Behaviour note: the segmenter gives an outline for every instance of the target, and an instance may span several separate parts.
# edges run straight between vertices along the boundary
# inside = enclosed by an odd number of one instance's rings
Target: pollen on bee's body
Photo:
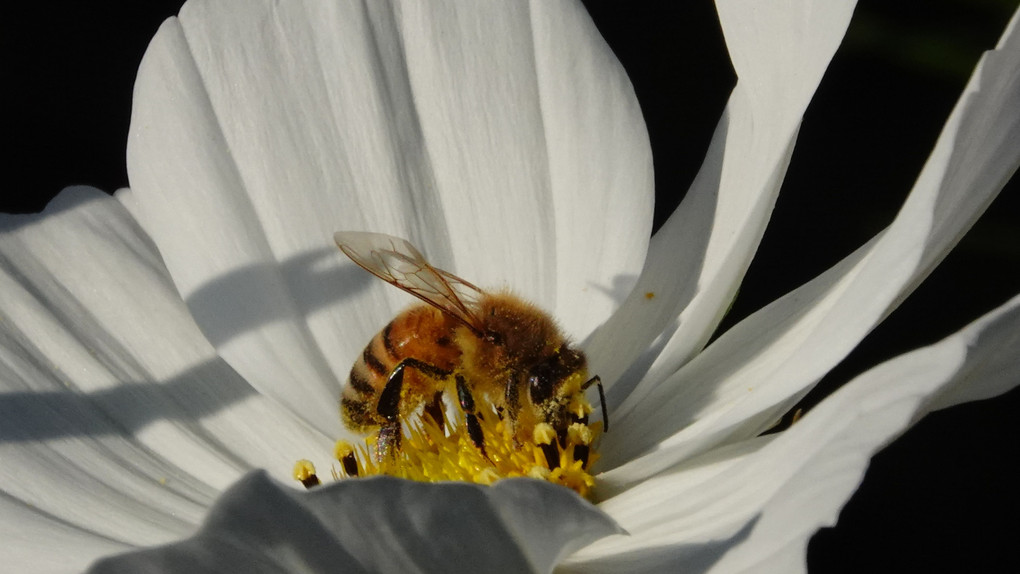
[[[514,436],[509,422],[500,417],[497,408],[479,401],[476,409],[485,447],[480,449],[471,437],[464,412],[458,409],[451,414],[443,413],[437,421],[433,416],[413,416],[404,421],[405,434],[400,443],[400,448],[381,460],[374,457],[378,433],[368,436],[363,443],[353,444],[339,440],[333,452],[339,468],[334,468],[333,475],[338,479],[385,475],[426,482],[457,481],[491,484],[503,478],[530,477],[563,485],[587,497],[594,485],[594,479],[588,470],[598,457],[592,446],[601,431],[601,423],[572,423],[565,432],[557,433],[549,423],[538,423],[527,440]]]

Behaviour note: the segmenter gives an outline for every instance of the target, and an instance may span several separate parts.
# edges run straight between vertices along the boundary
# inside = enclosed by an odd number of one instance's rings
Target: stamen
[[[351,477],[355,477],[359,475],[359,470],[354,448],[350,443],[344,440],[338,440],[335,445],[334,450],[335,458],[339,461],[346,476]]]
[[[386,475],[427,482],[454,480],[486,484],[508,477],[530,477],[564,485],[587,497],[594,485],[594,479],[588,470],[599,458],[593,447],[601,431],[602,423],[575,422],[558,432],[548,423],[537,423],[530,432],[513,432],[511,419],[501,417],[498,409],[476,396],[474,413],[478,428],[473,429],[462,409],[454,409],[452,413],[431,411],[421,416],[401,418],[402,437],[396,439],[380,430],[356,445],[338,440],[334,453],[339,467],[332,472],[337,479]],[[590,413],[591,407],[582,396],[571,403],[569,410],[573,415]],[[389,444],[389,456],[379,458],[380,440],[383,445]]]
[[[540,423],[534,427],[533,435],[535,443],[541,445],[550,445],[556,438],[556,432],[550,424],[546,423]]]
[[[573,423],[568,428],[568,443],[583,445],[587,446],[591,443],[593,436],[590,426],[579,423]]]
[[[311,488],[320,484],[320,481],[316,474],[316,471],[313,462],[303,459],[296,462],[293,471],[293,477],[300,482],[307,488]]]

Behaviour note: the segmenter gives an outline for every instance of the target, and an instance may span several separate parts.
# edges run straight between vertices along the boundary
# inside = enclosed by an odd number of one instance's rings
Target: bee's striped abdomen
[[[353,365],[341,396],[341,411],[346,427],[359,432],[368,432],[386,424],[387,420],[377,412],[379,396],[385,387],[392,371],[403,359],[413,358],[446,371],[452,370],[459,360],[460,352],[453,340],[453,331],[458,325],[455,319],[430,306],[424,305],[407,310],[399,315],[371,339]],[[444,381],[432,379],[414,369],[404,369],[402,411],[412,411],[426,399],[431,400],[436,391],[440,389]]]
[[[384,424],[386,420],[375,411],[379,394],[385,386],[389,373],[399,360],[392,355],[393,343],[389,340],[393,324],[392,320],[386,327],[372,338],[352,367],[341,397],[341,409],[345,424],[353,430],[366,431]]]

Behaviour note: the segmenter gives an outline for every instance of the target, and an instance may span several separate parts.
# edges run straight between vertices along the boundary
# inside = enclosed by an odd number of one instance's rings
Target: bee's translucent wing
[[[380,233],[343,231],[334,233],[334,239],[340,250],[361,267],[380,278],[406,291],[461,321],[476,331],[480,331],[480,322],[475,314],[478,298],[483,292],[472,284],[448,272],[431,266],[420,252],[411,243],[404,239]]]

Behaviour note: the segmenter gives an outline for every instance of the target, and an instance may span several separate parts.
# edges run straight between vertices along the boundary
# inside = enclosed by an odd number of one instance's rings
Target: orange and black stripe
[[[392,327],[392,321],[382,331],[372,338],[352,367],[341,397],[341,410],[345,423],[354,430],[365,431],[382,424],[386,421],[376,412],[375,405],[379,393],[384,386],[392,367],[387,367],[387,362],[396,363],[393,344],[389,337]]]

